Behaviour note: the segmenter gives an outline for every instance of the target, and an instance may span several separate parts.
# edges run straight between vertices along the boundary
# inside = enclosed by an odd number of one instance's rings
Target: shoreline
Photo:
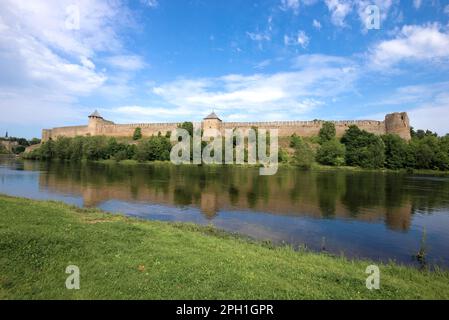
[[[211,227],[190,224],[143,220],[105,212],[97,209],[84,209],[53,201],[40,201],[0,195],[0,246],[3,252],[0,262],[0,299],[46,299],[50,298],[79,299],[115,298],[120,299],[337,299],[449,299],[449,272],[444,270],[425,271],[392,262],[385,264],[362,259],[354,259],[303,250],[295,250],[286,246],[272,246]],[[65,267],[70,264],[79,265],[81,272],[81,290],[68,290],[64,288]],[[369,290],[365,288],[366,267],[372,264],[378,265],[381,272],[381,290]]]
[[[334,171],[357,172],[393,173],[416,175],[428,175],[449,176],[449,171],[434,170],[428,169],[398,169],[396,170],[384,168],[376,169],[372,169],[359,167],[345,166],[330,166],[313,163],[310,169],[304,169],[289,163],[279,163],[278,168],[289,168],[304,171]],[[14,157],[20,160],[43,162],[51,162],[80,163],[80,164],[88,162],[109,165],[127,165],[131,166],[138,165],[175,165],[168,161],[146,161],[140,162],[133,159],[129,159],[117,161],[112,159],[97,160],[93,161],[87,160],[75,161],[54,159],[50,160],[39,160],[23,158],[19,154]],[[179,164],[183,166],[194,166],[217,167],[228,166],[242,168],[258,168],[262,166],[261,164],[200,164],[202,165],[188,163],[186,164]]]

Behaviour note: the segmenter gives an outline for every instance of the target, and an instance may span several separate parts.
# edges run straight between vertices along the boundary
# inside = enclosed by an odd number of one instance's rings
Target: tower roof
[[[215,113],[216,112],[213,112],[211,113],[206,117],[203,119],[214,119],[218,120],[222,121],[221,120]]]
[[[102,117],[96,109],[90,116],[89,114],[89,117],[93,117],[102,118]]]

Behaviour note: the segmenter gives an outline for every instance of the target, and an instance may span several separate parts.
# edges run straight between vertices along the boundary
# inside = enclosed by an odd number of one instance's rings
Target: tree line
[[[449,135],[441,137],[431,131],[415,130],[411,127],[411,140],[407,142],[395,134],[387,134],[379,136],[361,129],[354,125],[350,126],[343,136],[339,140],[336,136],[335,124],[325,121],[316,140],[309,143],[300,137],[293,135],[291,139],[290,146],[294,151],[292,162],[300,167],[309,168],[314,161],[324,165],[337,166],[343,165],[374,169],[383,168],[398,170],[399,169],[418,169],[449,170]]]
[[[11,152],[4,146],[0,143],[0,154],[8,154],[12,152],[14,154],[19,154],[24,152],[26,148],[27,147],[33,145],[38,144],[41,142],[39,138],[34,138],[30,140],[24,139],[26,138],[10,137],[0,137],[0,142],[2,141],[16,142],[17,144],[13,146]]]
[[[153,161],[160,160],[162,161],[169,160],[171,145],[169,138],[170,137],[159,135],[148,138],[139,138],[135,137],[135,143],[121,142],[114,137],[96,136],[58,137],[55,141],[51,139],[45,142],[37,149],[23,156],[28,159],[45,160],[55,159],[76,161],[87,160],[94,161],[112,159],[118,161],[130,159],[134,159],[138,161]]]
[[[324,165],[335,166],[351,166],[376,169],[380,168],[397,169],[418,169],[449,170],[449,135],[441,137],[430,131],[417,130],[411,129],[411,141],[407,142],[395,134],[388,134],[379,136],[361,129],[354,125],[350,126],[341,138],[337,138],[335,125],[331,122],[325,122],[319,132],[318,137],[308,138],[303,138],[294,134],[290,137],[289,148],[280,148],[278,156],[280,162],[294,165],[304,168],[310,168],[314,162]],[[170,141],[170,132],[147,138],[142,137],[141,128],[136,128],[132,137],[133,142],[126,141],[122,142],[113,137],[97,136],[59,137],[55,140],[48,140],[37,149],[25,155],[26,158],[44,160],[56,159],[77,161],[82,160],[96,160],[113,159],[119,161],[129,159],[141,161],[169,160],[172,145]],[[178,127],[185,129],[191,134],[193,133],[193,123],[185,122]],[[245,150],[245,159],[248,157]],[[202,143],[203,148],[207,142]]]

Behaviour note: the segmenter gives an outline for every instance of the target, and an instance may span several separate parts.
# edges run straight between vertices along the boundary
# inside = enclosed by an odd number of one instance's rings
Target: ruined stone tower
[[[410,122],[408,116],[406,112],[398,113],[387,114],[385,117],[385,123],[386,133],[391,133],[396,134],[407,141],[411,139],[410,128]]]

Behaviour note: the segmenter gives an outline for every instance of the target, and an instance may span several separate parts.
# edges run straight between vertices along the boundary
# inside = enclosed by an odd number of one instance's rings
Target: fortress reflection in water
[[[347,172],[343,171],[307,172],[284,168],[275,176],[259,176],[257,169],[234,167],[209,167],[158,165],[129,166],[92,164],[82,166],[65,163],[53,163],[46,168],[50,174],[40,175],[39,186],[52,192],[82,196],[85,207],[98,206],[105,201],[112,200],[147,203],[178,207],[189,206],[199,208],[208,219],[212,219],[221,211],[250,211],[289,216],[306,216],[329,219],[350,219],[364,221],[383,221],[391,230],[406,231],[410,226],[414,210],[427,210],[426,203],[421,203],[413,188],[407,188],[407,177],[400,174],[388,174],[372,172]],[[24,169],[33,169],[26,166],[36,166],[32,163],[26,163]],[[431,205],[434,206],[440,200],[436,197]]]

